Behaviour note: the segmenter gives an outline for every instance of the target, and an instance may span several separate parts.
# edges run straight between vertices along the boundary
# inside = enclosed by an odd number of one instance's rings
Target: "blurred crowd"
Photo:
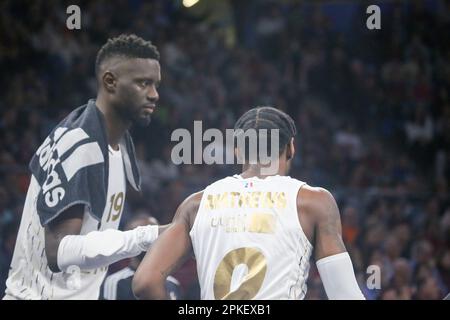
[[[367,30],[367,3],[360,1],[306,1],[202,0],[192,8],[184,8],[179,0],[158,0],[78,1],[81,11],[82,30],[67,30],[66,25],[68,1],[4,1],[0,2],[0,129],[0,293],[3,291],[29,180],[28,162],[51,129],[73,109],[96,95],[94,69],[95,55],[107,38],[122,33],[134,33],[155,43],[161,52],[162,78],[158,108],[148,128],[133,128],[143,183],[143,196],[130,190],[122,224],[138,213],[152,214],[162,223],[170,222],[178,204],[189,194],[202,189],[214,180],[239,172],[239,166],[223,165],[173,165],[170,155],[174,142],[170,141],[171,132],[177,128],[192,129],[194,120],[203,120],[203,128],[233,128],[235,120],[249,108],[259,105],[271,105],[287,111],[295,120],[299,132],[296,138],[296,153],[291,175],[312,185],[325,187],[333,193],[340,207],[344,240],[351,255],[361,288],[368,299],[442,299],[450,290],[450,44],[448,40],[450,25],[450,3],[446,1],[379,1],[382,17],[381,30]],[[194,260],[189,260],[177,274],[185,298],[198,299],[198,287]],[[326,299],[316,268],[312,262],[307,299]]]

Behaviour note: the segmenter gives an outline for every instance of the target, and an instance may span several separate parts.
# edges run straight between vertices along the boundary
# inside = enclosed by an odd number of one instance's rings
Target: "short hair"
[[[279,129],[279,154],[281,154],[294,136],[296,135],[297,131],[294,121],[289,115],[282,111],[273,107],[265,106],[260,106],[249,110],[240,117],[236,122],[234,128],[235,131],[241,129],[245,132],[249,129],[256,129],[258,141],[258,149],[259,147],[260,129],[267,129],[268,141],[268,151],[271,152],[270,147],[270,136],[271,129]],[[248,159],[248,155],[244,155],[244,159]],[[245,150],[248,150],[247,145]]]
[[[111,38],[105,43],[99,51],[96,58],[95,71],[97,76],[102,63],[112,57],[135,58],[154,59],[159,61],[160,55],[156,47],[152,43],[151,41],[147,41],[133,34],[122,34],[116,37]]]

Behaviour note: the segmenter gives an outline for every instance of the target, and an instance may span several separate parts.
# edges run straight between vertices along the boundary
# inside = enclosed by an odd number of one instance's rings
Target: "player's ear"
[[[287,160],[289,160],[293,159],[295,152],[294,138],[291,138],[291,139],[287,146],[286,154]]]
[[[111,71],[107,71],[103,74],[102,79],[102,83],[104,87],[107,92],[111,92],[115,91],[117,80],[114,74]]]

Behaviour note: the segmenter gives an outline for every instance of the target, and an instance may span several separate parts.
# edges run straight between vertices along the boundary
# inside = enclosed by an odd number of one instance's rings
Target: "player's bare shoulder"
[[[204,191],[200,191],[192,194],[183,201],[178,208],[173,221],[179,221],[184,223],[188,229],[189,232],[194,223],[198,210],[200,206]]]
[[[313,187],[306,184],[300,188],[297,197],[297,208],[302,227],[309,239],[313,239],[314,229],[321,221],[328,220],[340,220],[339,211],[335,200],[331,192],[324,188],[320,187]]]
[[[336,209],[337,207],[336,202],[332,194],[327,189],[320,187],[313,187],[306,184],[300,188],[297,198],[297,206],[301,211],[306,212],[312,213],[317,212],[329,211],[329,209]]]

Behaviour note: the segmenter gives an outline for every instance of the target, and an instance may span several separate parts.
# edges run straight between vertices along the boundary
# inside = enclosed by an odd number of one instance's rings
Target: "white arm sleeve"
[[[327,295],[330,300],[366,300],[360,289],[356,280],[352,263],[348,252],[344,252],[338,254],[326,257],[321,259],[316,262],[317,267]]]
[[[94,231],[84,235],[67,235],[60,241],[57,254],[57,263],[60,270],[65,272],[69,266],[77,266],[83,270],[95,269],[106,266],[125,258],[136,256],[142,252],[147,250],[152,242],[158,237],[158,226],[154,225],[149,225],[145,226],[140,226],[132,230],[126,231],[122,231],[110,229],[102,231]]]

